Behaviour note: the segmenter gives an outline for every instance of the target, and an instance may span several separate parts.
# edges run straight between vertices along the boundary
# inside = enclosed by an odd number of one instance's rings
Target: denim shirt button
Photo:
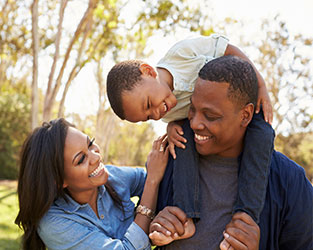
[[[100,215],[100,218],[103,219],[104,219],[104,215]]]

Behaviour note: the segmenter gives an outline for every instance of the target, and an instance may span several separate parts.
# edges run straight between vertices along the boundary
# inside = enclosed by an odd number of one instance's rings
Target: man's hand
[[[183,130],[181,126],[176,122],[175,121],[173,122],[168,123],[167,129],[168,141],[169,146],[169,150],[174,159],[176,159],[175,146],[185,149],[185,145],[182,143],[186,143],[188,141],[182,136],[183,134]]]
[[[221,242],[220,247],[221,250],[259,250],[260,231],[259,227],[249,215],[243,212],[238,212],[233,216],[232,220],[226,227],[224,234],[224,240]]]
[[[259,87],[258,92],[258,97],[257,104],[255,110],[256,113],[259,113],[261,105],[262,105],[264,117],[265,121],[269,123],[270,124],[272,124],[273,118],[273,112],[271,102],[266,88],[264,84],[262,87]]]
[[[195,226],[191,218],[188,219],[183,211],[177,207],[166,207],[157,215],[150,225],[150,232],[149,236],[153,244],[159,246],[166,245],[170,243],[175,240],[183,239],[191,237],[195,232]]]

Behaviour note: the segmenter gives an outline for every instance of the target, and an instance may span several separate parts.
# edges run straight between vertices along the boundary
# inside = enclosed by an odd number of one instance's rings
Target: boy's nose
[[[155,120],[159,120],[160,118],[160,113],[158,108],[155,108],[153,111],[153,119]]]

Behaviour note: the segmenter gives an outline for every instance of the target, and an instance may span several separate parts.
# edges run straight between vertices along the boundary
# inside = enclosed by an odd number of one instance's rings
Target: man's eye
[[[214,121],[218,119],[217,117],[213,116],[209,116],[205,115],[206,120],[210,121]]]
[[[86,156],[84,155],[83,155],[78,162],[77,165],[79,165],[84,162],[84,160]]]

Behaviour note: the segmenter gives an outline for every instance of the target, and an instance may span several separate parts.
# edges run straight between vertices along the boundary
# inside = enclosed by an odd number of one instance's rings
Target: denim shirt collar
[[[63,198],[61,198],[61,197],[56,200],[55,199],[55,204],[66,212],[70,213],[74,213],[75,212],[81,208],[88,206],[88,203],[83,204],[79,204],[79,203],[72,199],[72,197],[67,194],[65,194],[66,197],[68,201],[67,201]],[[106,191],[106,189],[104,185],[98,187],[98,199],[103,196]]]

